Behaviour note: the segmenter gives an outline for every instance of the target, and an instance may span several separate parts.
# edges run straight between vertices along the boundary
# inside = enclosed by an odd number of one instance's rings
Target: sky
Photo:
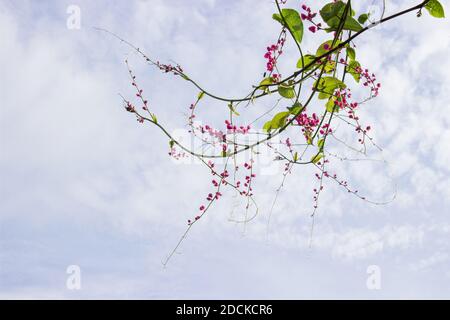
[[[168,157],[168,141],[155,126],[141,125],[123,110],[119,94],[133,97],[124,60],[128,58],[160,122],[173,131],[184,129],[186,111],[199,92],[183,80],[164,75],[146,65],[129,47],[93,27],[104,28],[121,35],[156,59],[180,63],[192,79],[197,79],[210,91],[225,96],[243,96],[261,77],[265,67],[264,56],[266,46],[276,40],[279,27],[270,17],[276,8],[271,0],[221,1],[217,0],[55,1],[0,0],[0,71],[0,299],[236,299],[441,299],[450,297],[450,118],[448,96],[450,89],[450,24],[448,19],[434,19],[425,14],[419,19],[413,13],[372,29],[356,40],[358,60],[376,73],[383,87],[378,98],[364,105],[360,115],[372,125],[374,139],[384,150],[372,155],[385,161],[334,162],[334,169],[358,189],[380,201],[396,195],[395,200],[381,207],[362,202],[331,183],[327,184],[316,216],[312,247],[308,245],[310,239],[313,172],[306,167],[299,167],[288,177],[271,216],[269,232],[267,223],[275,191],[281,182],[281,174],[262,174],[254,187],[260,214],[244,227],[229,221],[231,215],[242,215],[243,203],[230,192],[196,225],[166,268],[162,265],[210,189],[210,176],[203,166],[193,163],[176,163]],[[220,124],[227,107],[205,98],[201,117]],[[387,1],[386,15],[417,4],[415,0]],[[298,59],[292,47],[286,49],[282,67],[288,72]],[[72,5],[80,9],[80,29],[68,28]],[[318,40],[307,33],[303,44],[306,52],[313,52]],[[67,284],[72,275],[70,266],[78,266],[78,288]],[[249,106],[249,117],[259,114],[264,105]],[[357,10],[365,10],[372,1],[355,4]],[[333,150],[347,156],[346,150],[337,144]],[[289,0],[287,6],[297,8],[301,2]],[[316,10],[321,2],[304,1]],[[367,285],[375,275],[379,286]],[[379,1],[371,7],[377,13]]]

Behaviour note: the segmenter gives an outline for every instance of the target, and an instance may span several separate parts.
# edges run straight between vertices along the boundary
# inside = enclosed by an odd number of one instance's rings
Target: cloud
[[[0,294],[5,298],[186,297],[370,297],[365,285],[366,265],[374,262],[382,265],[382,272],[399,277],[381,293],[385,297],[408,295],[422,297],[421,289],[430,281],[448,281],[443,267],[448,249],[448,219],[450,193],[448,173],[450,118],[447,109],[449,55],[448,20],[437,21],[425,16],[418,21],[414,14],[374,29],[356,41],[360,61],[378,75],[383,85],[381,97],[363,106],[362,116],[374,129],[374,139],[385,149],[380,156],[388,162],[335,162],[334,170],[361,192],[378,200],[389,199],[397,189],[397,200],[385,206],[370,206],[328,181],[316,217],[312,250],[308,246],[310,238],[313,170],[299,166],[288,178],[272,214],[268,232],[267,220],[275,191],[281,182],[279,176],[259,176],[255,187],[261,214],[245,228],[227,221],[236,203],[233,216],[242,217],[244,204],[229,193],[192,232],[167,271],[162,269],[161,261],[172,248],[209,191],[210,176],[200,165],[186,164],[174,165],[167,157],[167,142],[157,129],[140,125],[122,110],[118,93],[133,96],[123,61],[129,59],[158,118],[172,129],[184,128],[184,113],[199,92],[179,79],[167,78],[147,66],[128,48],[107,35],[93,30],[91,26],[100,26],[119,33],[162,61],[175,60],[211,91],[227,96],[244,95],[263,73],[265,47],[276,39],[277,25],[271,22],[272,2],[255,0],[222,2],[210,0],[196,2],[151,0],[111,5],[105,1],[80,1],[82,30],[67,30],[66,25],[66,3],[46,2],[44,12],[33,2],[3,2],[0,6],[0,67],[4,76],[0,78],[0,247]],[[84,290],[72,293],[65,288],[66,266],[79,263],[83,271]],[[229,109],[205,99],[201,117],[220,124]],[[288,47],[283,68],[296,64],[295,51]],[[448,286],[430,288],[432,296],[448,296]],[[421,269],[437,270],[436,274],[418,280],[417,273]],[[261,105],[248,107],[248,119],[261,113]],[[410,5],[407,0],[388,7],[392,11]],[[307,37],[305,47],[317,45]]]

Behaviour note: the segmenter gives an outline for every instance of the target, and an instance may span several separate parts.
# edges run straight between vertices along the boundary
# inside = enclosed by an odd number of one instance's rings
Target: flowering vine
[[[313,220],[319,206],[320,196],[325,187],[325,180],[332,181],[349,193],[364,201],[375,204],[384,204],[370,200],[353,188],[331,168],[334,158],[341,161],[345,159],[328,151],[328,142],[332,140],[349,145],[338,137],[338,125],[345,125],[354,130],[356,147],[350,147],[365,155],[368,143],[379,149],[370,135],[372,125],[364,123],[358,112],[370,100],[378,96],[382,87],[375,74],[357,60],[355,40],[376,25],[384,23],[414,11],[419,18],[425,8],[433,17],[444,18],[444,9],[438,0],[425,0],[414,6],[375,21],[365,12],[356,13],[352,7],[352,1],[329,1],[317,13],[306,3],[294,2],[293,8],[285,8],[287,0],[275,0],[276,10],[272,18],[281,25],[278,38],[268,45],[263,55],[265,63],[263,76],[246,96],[236,98],[222,97],[206,90],[196,81],[190,78],[180,65],[166,64],[153,60],[137,47],[114,34],[118,38],[134,49],[148,63],[162,72],[182,78],[201,92],[190,105],[187,120],[188,132],[202,146],[200,150],[185,145],[172,136],[158,120],[151,106],[127,62],[131,83],[136,92],[136,102],[123,97],[124,109],[135,116],[138,122],[156,125],[169,139],[169,155],[178,160],[187,157],[194,157],[207,167],[211,175],[210,190],[198,204],[186,223],[186,230],[164,262],[165,266],[182,243],[193,226],[203,218],[216,202],[222,198],[227,190],[232,190],[235,195],[246,201],[244,218],[232,220],[244,224],[252,220],[259,212],[254,196],[254,181],[258,176],[254,157],[259,154],[258,147],[264,145],[275,153],[274,161],[284,163],[282,183],[276,191],[275,202],[287,178],[298,165],[311,165],[316,173],[312,188],[311,216]],[[224,103],[229,115],[218,127],[198,123],[197,106],[206,98]],[[249,106],[265,98],[274,95],[278,97],[277,102],[251,123],[241,119],[241,114],[247,111]],[[298,61],[294,70],[281,72],[278,62],[283,56],[285,44],[290,41],[298,50]],[[319,35],[329,38],[311,53],[306,53],[302,47],[303,38],[307,36],[313,37]],[[364,99],[355,98],[353,90],[366,92]],[[240,161],[240,155],[247,155],[246,161]]]

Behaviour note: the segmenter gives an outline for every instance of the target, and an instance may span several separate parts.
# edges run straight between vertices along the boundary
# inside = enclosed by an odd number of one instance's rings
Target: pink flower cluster
[[[224,179],[230,176],[229,175],[229,174],[228,170],[224,170],[220,175],[221,178]],[[222,182],[225,183],[225,181]]]
[[[208,201],[212,201],[213,199],[218,200],[219,200],[219,199],[222,195],[222,193],[218,192],[217,191],[214,195],[211,193],[209,193],[206,199]],[[204,206],[200,207],[202,208],[203,207],[204,209]]]
[[[302,131],[307,141],[308,141],[309,138],[313,129],[314,128],[318,126],[320,122],[320,120],[316,114],[314,112],[310,118],[305,112],[302,112],[301,114],[296,117],[297,124],[302,127]]]
[[[183,70],[180,65],[172,66],[174,65],[168,64],[163,64],[158,61],[157,60],[156,65],[161,71],[162,71],[166,73],[172,73],[176,75],[183,73]]]
[[[213,202],[219,200],[223,195],[220,191],[220,187],[223,186],[230,185],[230,182],[226,179],[230,177],[230,172],[225,168],[221,171],[216,171],[214,162],[208,160],[208,165],[211,170],[211,173],[213,177],[211,183],[215,190],[215,191],[208,193],[206,197],[206,201],[209,201],[208,205],[202,204],[199,208],[200,213],[191,220],[191,219],[187,221],[189,226],[201,219],[208,209]],[[245,169],[249,172],[245,174],[245,182],[241,183],[239,179],[231,185],[243,196],[249,197],[253,196],[251,184],[252,184],[252,180],[257,176],[253,172],[253,166],[254,160],[250,160],[250,161],[243,164],[244,169]],[[239,165],[234,168],[238,171]],[[241,189],[242,185],[245,189]],[[225,148],[227,146],[224,144]]]
[[[232,124],[229,120],[225,120],[225,124],[228,131],[228,133],[234,133],[243,134],[247,134],[251,128],[250,125],[245,126],[241,126],[237,127],[237,126]]]
[[[351,91],[348,87],[347,89],[336,90],[334,94],[337,99],[333,103],[341,109],[343,109],[347,107],[351,107],[352,110],[356,108],[359,105],[355,102],[350,104],[348,99],[352,98],[351,97]]]
[[[304,20],[312,21],[313,18],[317,15],[316,13],[312,13],[311,8],[305,5],[302,5],[302,9],[304,10],[304,13],[301,13],[301,17],[303,21]]]
[[[313,198],[314,202],[314,209],[317,209],[318,207],[318,202],[321,190],[322,192],[324,188],[322,184],[318,189],[316,188],[313,189],[314,194]],[[315,175],[318,176],[318,175],[319,174]],[[320,175],[319,178],[320,180]]]
[[[317,113],[313,113],[311,117],[310,117],[305,113],[302,112],[301,114],[297,116],[296,120],[299,126],[312,128],[316,126],[320,123],[320,120],[316,114]]]
[[[267,59],[266,67],[267,71],[272,72],[274,71],[277,62],[277,58],[283,53],[283,47],[285,43],[285,38],[283,37],[278,40],[277,44],[274,44],[268,47],[266,52],[264,56],[265,59]]]
[[[241,195],[252,196],[253,194],[252,192],[253,190],[251,186],[253,178],[257,177],[256,176],[256,174],[254,174],[252,170],[253,168],[253,160],[251,160],[250,163],[244,163],[244,168],[251,172],[249,174],[245,176],[245,180],[244,187],[248,188],[246,189],[248,190],[241,191]]]
[[[327,134],[332,133],[332,130],[329,124],[324,124],[321,128],[319,132],[322,135],[329,135]]]
[[[216,188],[216,192],[212,192],[207,195],[206,199],[209,203],[208,207],[202,204],[199,208],[200,214],[200,215],[195,216],[194,220],[188,220],[188,225],[191,225],[196,221],[200,220],[213,201],[218,200],[224,195],[219,191],[221,185],[226,185],[228,184],[225,179],[229,176],[228,170],[224,170],[220,175],[221,179],[220,178],[220,183],[215,179],[212,180],[212,185]],[[209,166],[211,170],[211,174],[214,176],[219,176],[219,174],[215,171],[214,167],[215,167],[214,163],[212,161],[208,161],[208,166]]]
[[[290,138],[288,138],[285,140],[285,145],[290,149],[288,150],[292,151],[292,144]]]
[[[226,135],[223,131],[215,129],[212,126],[208,125],[201,126],[200,124],[197,128],[193,128],[199,131],[203,134],[206,133],[210,136],[217,139],[221,142],[225,142],[226,140]],[[251,126],[250,125],[244,126],[243,125],[239,126],[233,125],[229,120],[225,120],[226,130],[227,128],[227,134],[244,134],[242,135],[248,134],[251,128]]]
[[[274,67],[276,63],[276,57],[275,53],[279,46],[273,45],[267,48],[267,52],[265,53],[264,58],[268,60],[266,65],[266,69],[271,72],[274,70]]]
[[[363,86],[367,87],[371,87],[372,96],[374,97],[378,96],[379,92],[379,90],[381,87],[381,83],[378,82],[374,73],[370,73],[368,69],[364,69],[359,66],[352,70],[357,73],[364,79]],[[343,59],[341,59],[340,62],[341,64],[348,65],[348,63]]]
[[[209,135],[218,139],[221,141],[225,141],[226,137],[224,133],[222,131],[218,130],[215,129],[208,125],[204,125],[206,126],[200,126],[199,128],[202,133],[203,133],[207,132]]]
[[[311,22],[313,25],[308,28],[309,30],[310,31],[314,33],[319,29],[321,28],[321,23],[317,23],[317,25],[313,20],[317,15],[317,13],[313,13],[310,7],[306,6],[307,5],[302,5],[303,14],[302,12],[301,15],[302,20]]]
[[[332,174],[325,170],[321,169],[320,169],[324,177],[331,179],[338,183],[338,185],[339,185],[346,189],[348,193],[350,193],[358,197],[363,200],[366,200],[366,197],[359,195],[357,190],[350,189],[348,182],[344,180],[339,179],[336,173]],[[319,179],[321,179],[321,175],[317,173],[316,172],[316,177]],[[328,162],[326,159],[325,162]]]
[[[134,113],[135,111],[135,107],[128,101],[127,100],[125,110],[129,112]]]
[[[277,83],[281,81],[281,74],[277,74],[276,73],[272,74],[272,79],[274,83]]]
[[[361,70],[361,75],[364,79],[365,77],[365,82],[362,84],[365,86],[371,86],[372,95],[375,97],[378,96],[379,92],[379,90],[381,87],[381,83],[377,83],[376,81],[377,81],[376,77],[374,73],[370,74],[368,69],[364,69],[366,70]]]
[[[356,132],[362,135],[362,137],[358,139],[358,142],[362,144],[366,143],[365,142],[366,134],[371,130],[371,126],[366,126],[366,128],[365,129],[361,127],[362,126],[358,124],[358,125],[355,129]]]
[[[181,160],[179,159],[187,157],[186,153],[185,152],[177,151],[178,150],[174,147],[171,147],[168,154],[170,156],[176,160]]]

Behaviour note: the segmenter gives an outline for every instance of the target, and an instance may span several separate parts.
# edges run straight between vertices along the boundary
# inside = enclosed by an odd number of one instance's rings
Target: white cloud
[[[161,60],[175,60],[210,89],[223,95],[241,95],[260,77],[264,67],[262,56],[266,45],[275,40],[276,24],[271,24],[272,3],[253,0],[225,3],[210,0],[197,2],[151,0],[131,2],[104,12],[105,2],[82,2],[83,28],[77,32],[65,29],[65,5],[48,4],[51,14],[40,15],[25,5],[0,4],[0,35],[2,39],[0,93],[2,104],[0,111],[0,232],[1,297],[72,297],[63,287],[65,267],[76,260],[87,266],[87,288],[77,296],[138,297],[231,297],[239,286],[242,297],[267,296],[260,287],[271,288],[277,297],[327,297],[343,288],[344,296],[367,296],[365,291],[351,290],[360,285],[354,270],[365,270],[365,264],[373,260],[390,265],[389,269],[419,289],[423,284],[413,273],[424,267],[431,269],[447,260],[450,187],[448,173],[450,117],[448,113],[449,22],[409,16],[375,29],[358,40],[358,57],[376,73],[383,84],[382,96],[364,106],[363,116],[372,124],[376,140],[385,149],[383,156],[390,166],[373,163],[336,164],[336,171],[363,192],[385,200],[398,187],[398,198],[387,206],[370,206],[331,183],[327,184],[316,219],[313,250],[308,248],[312,203],[312,170],[300,167],[288,179],[273,213],[267,247],[267,218],[274,192],[281,180],[271,176],[259,177],[256,189],[261,209],[260,216],[247,226],[246,237],[241,237],[242,227],[227,222],[233,201],[230,194],[194,229],[168,272],[162,271],[160,261],[170,250],[208,192],[209,175],[199,165],[173,165],[166,156],[167,142],[156,128],[141,127],[121,109],[117,93],[132,94],[122,60],[129,57],[160,120],[175,128],[183,126],[182,115],[198,92],[176,79],[164,79],[154,70],[146,68],[130,50],[105,34],[94,31],[90,26],[102,26],[120,33]],[[204,116],[218,122],[227,111],[220,104],[204,105]],[[295,274],[292,283],[285,277],[299,267],[306,275]],[[400,284],[384,294],[400,294],[406,288]],[[433,288],[436,296],[449,295],[446,289]],[[389,6],[389,10],[407,6],[408,1]],[[417,269],[402,271],[403,265],[417,265]],[[296,57],[286,59],[286,66],[295,63]],[[333,269],[343,273],[336,279]],[[249,113],[256,115],[261,111],[250,109]],[[233,276],[239,271],[240,284]],[[260,280],[270,271],[270,279]],[[316,256],[307,260],[312,251]]]

